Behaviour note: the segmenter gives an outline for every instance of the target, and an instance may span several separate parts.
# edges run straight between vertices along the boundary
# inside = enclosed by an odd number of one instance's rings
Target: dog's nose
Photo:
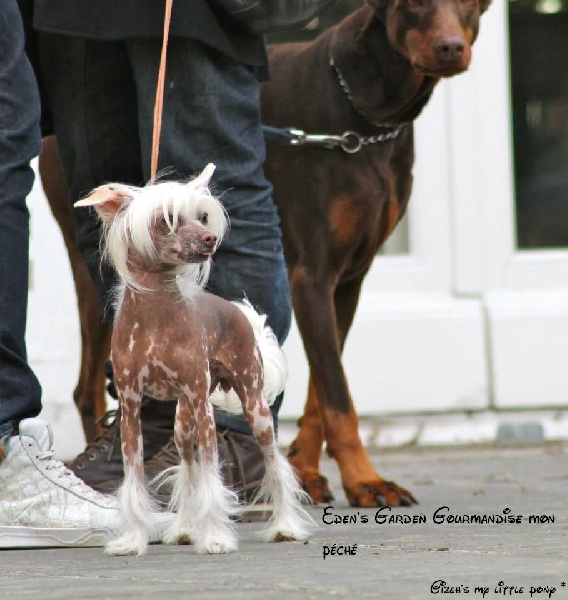
[[[434,47],[437,57],[444,62],[454,62],[460,60],[463,55],[465,47],[464,40],[459,36],[446,36],[438,39]]]
[[[217,241],[217,236],[210,232],[207,232],[202,234],[201,239],[202,241],[206,246],[213,247]]]

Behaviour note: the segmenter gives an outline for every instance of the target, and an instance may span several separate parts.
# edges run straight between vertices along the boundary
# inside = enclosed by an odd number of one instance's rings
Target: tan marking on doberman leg
[[[352,506],[373,507],[383,504],[391,506],[408,505],[415,501],[411,493],[407,490],[391,482],[385,481],[374,469],[362,444],[358,431],[358,417],[352,408],[347,414],[330,410],[323,412],[325,435],[330,453],[337,461],[341,474],[342,482],[347,498]]]
[[[332,199],[329,215],[329,222],[335,243],[339,245],[345,245],[351,243],[356,233],[359,223],[358,215],[353,206],[353,199],[350,195],[344,194],[337,194]]]

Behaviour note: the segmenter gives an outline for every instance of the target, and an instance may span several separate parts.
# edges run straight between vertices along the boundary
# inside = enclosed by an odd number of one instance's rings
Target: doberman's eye
[[[200,221],[203,225],[207,225],[208,223],[208,213],[204,212],[206,213],[203,213],[200,219]]]

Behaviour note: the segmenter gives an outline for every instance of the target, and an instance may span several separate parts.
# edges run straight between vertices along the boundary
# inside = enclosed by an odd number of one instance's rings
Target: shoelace
[[[115,424],[118,412],[117,409],[111,409],[105,413],[102,417],[97,420],[97,424],[99,424],[106,430],[87,445],[85,449],[70,463],[79,466],[86,460],[93,460],[98,452],[106,452],[109,448],[109,444],[114,445],[118,436],[117,429],[113,428],[114,423]]]
[[[110,499],[106,496],[88,486],[85,482],[78,477],[60,461],[54,458],[55,451],[51,449],[49,450],[40,450],[36,455],[37,459],[45,463],[45,469],[48,471],[58,471],[56,475],[57,479],[66,479],[70,487],[80,487],[83,494],[99,501],[102,499],[110,501]],[[30,447],[34,446],[33,442],[28,442]]]
[[[157,466],[161,469],[165,469],[172,466],[178,465],[180,461],[179,456],[173,437],[171,437],[165,446],[163,446],[160,450],[149,462]]]

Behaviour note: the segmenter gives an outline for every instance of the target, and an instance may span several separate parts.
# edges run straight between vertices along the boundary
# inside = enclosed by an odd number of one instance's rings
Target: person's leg
[[[196,42],[173,38],[169,44],[163,129],[160,151],[160,167],[170,169],[168,177],[188,177],[197,173],[210,161],[217,165],[213,183],[221,193],[231,221],[230,232],[215,257],[208,289],[228,299],[241,299],[244,295],[268,317],[268,322],[282,343],[290,327],[291,305],[276,209],[271,199],[271,186],[263,175],[264,142],[260,125],[258,84],[251,70]],[[39,39],[41,65],[71,198],[76,199],[100,183],[113,179],[134,184],[149,180],[150,158],[154,102],[161,43],[157,38],[125,42],[97,42],[71,37],[42,34]],[[108,299],[109,277],[101,279],[98,253],[99,231],[89,211],[78,210],[80,245],[104,299]]]
[[[39,118],[39,98],[33,72],[24,53],[24,38],[19,11],[14,1],[3,2],[0,14],[0,297],[0,437],[16,429],[20,420],[38,415],[41,408],[41,391],[39,383],[27,363],[25,340],[28,286],[29,218],[26,200],[33,183],[33,172],[28,163],[39,153],[40,145]]]
[[[208,287],[211,292],[228,299],[241,300],[245,295],[253,305],[267,316],[267,320],[282,344],[290,330],[291,304],[277,212],[271,196],[272,189],[263,172],[265,153],[260,117],[258,83],[251,69],[235,63],[220,53],[198,42],[179,38],[170,40],[168,50],[162,132],[158,167],[166,170],[167,176],[185,178],[195,175],[210,161],[216,165],[212,188],[219,193],[230,218],[230,228],[227,236],[216,253]],[[160,40],[135,40],[128,43],[138,90],[139,124],[144,173],[149,178],[153,107],[160,46]],[[216,423],[243,432],[251,431],[244,419],[216,411]],[[167,172],[169,167],[175,167],[175,172]]]
[[[62,166],[69,189],[70,203],[74,202],[102,183],[114,180],[139,185],[143,183],[138,139],[136,97],[128,58],[122,42],[98,42],[76,37],[38,33],[38,42],[40,69],[58,143]],[[112,322],[111,290],[116,282],[111,266],[101,262],[99,250],[100,226],[94,210],[73,209],[78,226],[77,234],[79,246],[101,298],[107,307],[107,321]]]
[[[28,284],[28,214],[25,200],[33,182],[33,173],[28,164],[40,151],[39,100],[34,74],[23,52],[24,43],[21,19],[15,0],[2,0],[0,12],[0,349],[0,548],[47,546],[101,546],[111,537],[118,524],[118,513],[116,501],[98,494],[74,476],[59,462],[53,459],[52,438],[48,424],[37,417],[41,407],[41,391],[37,379],[26,362],[25,331]]]
[[[229,233],[215,254],[208,290],[229,300],[240,300],[245,296],[259,310],[267,315],[267,320],[282,344],[290,328],[291,304],[277,212],[271,197],[271,186],[264,176],[262,167],[265,153],[259,110],[259,85],[251,69],[235,63],[216,51],[198,42],[179,38],[170,40],[168,49],[159,168],[165,170],[166,177],[185,178],[197,175],[209,161],[216,165],[213,181],[213,191],[219,193],[230,218]],[[218,444],[224,470],[224,477],[239,493],[242,499],[251,501],[264,475],[264,460],[244,418],[215,410]],[[160,40],[134,40],[128,43],[138,91],[139,125],[145,178],[149,178],[154,100],[160,52]],[[147,465],[146,471],[151,476],[179,461],[172,442]],[[265,518],[270,514],[257,507],[246,514],[245,519],[256,520]],[[281,396],[272,407],[276,426]]]
[[[69,189],[69,200],[72,204],[95,187],[109,181],[118,181],[142,186],[144,182],[140,161],[136,96],[129,60],[123,42],[99,42],[76,37],[39,33],[38,38],[41,73],[58,143],[62,167]],[[123,472],[117,411],[109,411],[102,422],[106,430],[69,465],[72,470],[96,489],[107,491],[115,489],[120,482]],[[99,249],[101,229],[95,213],[84,208],[73,210],[78,227],[77,236],[80,250],[106,309],[106,320],[111,323],[113,318],[113,288],[117,281],[111,266],[101,261]],[[173,429],[175,403],[156,403],[150,414],[145,404],[142,410],[145,456],[150,459],[168,441]]]

